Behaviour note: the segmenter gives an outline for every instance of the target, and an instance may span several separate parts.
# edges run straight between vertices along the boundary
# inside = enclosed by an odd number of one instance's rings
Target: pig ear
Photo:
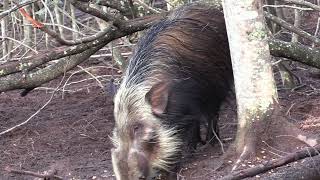
[[[156,84],[155,84],[146,95],[145,97],[148,104],[149,103],[151,106],[152,112],[156,115],[161,115],[164,113],[168,103],[169,89],[169,83],[161,82]]]

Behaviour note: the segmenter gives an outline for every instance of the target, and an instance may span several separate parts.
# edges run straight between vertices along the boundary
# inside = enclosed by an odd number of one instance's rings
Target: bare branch
[[[161,14],[147,16],[143,18],[139,18],[132,20],[126,22],[124,26],[124,30],[117,30],[116,34],[114,29],[110,28],[106,33],[107,35],[96,40],[88,43],[82,43],[76,46],[68,47],[61,47],[54,49],[50,51],[46,51],[42,53],[40,53],[36,56],[29,57],[28,59],[24,59],[23,62],[11,62],[1,65],[0,66],[0,77],[6,76],[6,75],[22,71],[29,71],[39,66],[48,62],[68,56],[75,55],[84,51],[94,46],[96,46],[102,43],[109,42],[117,38],[125,36],[137,31],[139,31],[149,27],[153,24],[157,22],[161,19],[165,17],[165,13]],[[0,90],[1,93],[1,87]]]
[[[315,10],[320,11],[320,6],[318,6],[312,3],[302,0],[278,0],[281,2],[290,3],[304,6],[309,7]]]
[[[300,29],[295,27],[289,23],[269,13],[265,12],[264,14],[266,18],[267,18],[271,20],[275,23],[290,31],[291,31],[309,40],[317,44],[318,45],[320,45],[320,39],[319,39],[304,31]]]
[[[112,24],[119,28],[120,28],[123,23],[120,19],[105,12],[95,8],[92,6],[90,6],[90,2],[88,3],[82,3],[76,0],[69,0],[71,4],[80,10],[84,12],[92,15]]]
[[[10,132],[26,124],[31,120],[38,114],[50,103],[54,96],[56,91],[58,90],[62,83],[64,79],[63,77],[59,84],[55,89],[51,95],[48,101],[33,114],[26,120],[21,123],[18,124],[4,131],[0,132],[0,136],[1,136]],[[11,170],[10,172],[12,172]],[[29,175],[31,175],[30,173]]]
[[[37,54],[39,52],[26,44],[24,44],[24,43],[13,38],[7,36],[5,37],[0,36],[1,39],[8,39],[17,43],[23,46]]]
[[[10,9],[7,10],[1,13],[0,14],[0,20],[4,17],[8,15],[14,11],[15,11],[23,7],[38,1],[40,0],[32,0],[30,1],[29,1],[19,4],[16,5]]]
[[[89,43],[81,44],[75,47],[70,47],[67,51],[63,48],[60,47],[56,52],[48,52],[42,55],[42,58],[36,56],[31,58],[23,63],[19,62],[14,62],[9,64],[1,65],[0,68],[0,92],[8,91],[15,89],[28,89],[40,86],[40,85],[49,81],[63,74],[64,72],[69,70],[81,63],[87,59],[93,54],[103,47],[108,43],[113,40],[144,29],[149,27],[160,20],[165,17],[166,13],[162,13],[164,14],[153,15],[143,18],[138,18],[127,22],[123,25],[121,29],[114,29],[110,28],[110,32],[105,36]],[[19,72],[25,69],[31,69],[52,60],[68,56],[73,55],[70,59],[60,59],[57,63],[34,72],[27,73],[23,74],[19,73],[13,74],[11,73]],[[51,56],[55,54],[55,57]]]
[[[113,9],[117,10],[123,15],[128,17],[132,17],[132,13],[130,11],[128,7],[128,5],[122,5],[120,1],[116,0],[101,0],[96,3],[99,5],[109,7]],[[80,0],[78,1],[85,2],[90,2],[90,0]],[[128,1],[124,1],[125,3]]]
[[[28,21],[35,27],[41,30],[49,35],[63,45],[75,45],[90,42],[102,37],[108,33],[109,33],[111,27],[110,25],[102,31],[101,31],[94,35],[87,37],[75,40],[67,40],[60,36],[60,34],[48,28],[42,23],[34,19],[22,8],[21,7],[20,11],[23,16],[25,16]]]

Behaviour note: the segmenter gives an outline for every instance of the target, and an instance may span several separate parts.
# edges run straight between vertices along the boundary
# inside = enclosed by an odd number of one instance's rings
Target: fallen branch
[[[54,178],[58,180],[63,180],[63,177],[55,175],[57,171],[55,170],[47,174],[42,174],[30,171],[19,170],[8,168],[4,169],[10,173],[23,175],[27,175],[36,177],[46,179],[52,179]]]
[[[318,68],[320,69],[320,50],[315,48],[310,48],[310,47],[299,44],[298,43],[286,42],[279,40],[274,39],[270,39],[269,42],[269,46],[271,55],[278,57],[284,57],[313,67]]]
[[[259,174],[264,173],[270,170],[299,160],[309,157],[311,157],[319,155],[320,147],[320,145],[317,145],[317,146],[304,149],[287,155],[277,159],[269,161],[263,164],[258,165],[254,167],[246,169],[231,173],[231,174],[224,177],[219,180],[236,180],[243,179],[248,177],[252,177]]]
[[[316,180],[320,179],[320,156],[314,156],[316,157],[307,158],[300,162],[301,163],[294,163],[289,165],[291,166],[286,166],[280,167],[276,169],[276,172],[266,175],[261,175],[261,179],[260,177],[259,180],[273,180],[277,179],[286,180]]]

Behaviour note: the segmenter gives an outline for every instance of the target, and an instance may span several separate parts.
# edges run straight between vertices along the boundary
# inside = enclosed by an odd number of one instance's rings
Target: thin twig
[[[83,66],[78,65],[78,67],[88,74],[97,81],[98,84],[100,88],[103,88],[104,87],[99,79],[85,68],[81,67]]]
[[[58,90],[63,81],[65,76],[63,76],[63,77],[59,84],[53,92],[50,97],[48,101],[39,109],[26,120],[23,122],[8,129],[0,133],[0,136],[12,131],[26,124],[38,114],[50,103],[54,96],[56,91]]]
[[[291,105],[287,111],[286,113],[287,114],[285,115],[290,117],[291,116],[290,112],[293,107],[295,104],[294,102],[292,105],[291,103]]]
[[[30,0],[32,1],[28,1],[20,4],[17,4],[13,7],[12,8],[1,13],[0,14],[0,20],[14,11],[15,11],[23,7],[36,2],[40,0]]]
[[[38,54],[38,51],[37,51],[31,47],[27,45],[22,42],[17,40],[10,37],[4,37],[0,36],[1,39],[8,39],[18,43],[21,45],[22,45],[31,50],[37,54]]]

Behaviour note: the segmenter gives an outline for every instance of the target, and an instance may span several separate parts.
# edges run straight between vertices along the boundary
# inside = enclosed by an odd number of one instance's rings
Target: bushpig
[[[200,133],[200,125],[203,119],[208,121],[210,131],[207,137],[208,141],[212,136],[211,127],[218,132],[216,116],[221,103],[225,98],[232,85],[233,77],[227,37],[223,12],[210,6],[196,3],[184,6],[170,13],[166,19],[151,27],[139,41],[129,63],[123,79],[114,100],[114,106],[115,126],[112,138],[113,143],[112,156],[113,169],[118,180],[150,179],[155,176],[158,170],[171,171],[179,163],[180,157],[193,151],[201,140]]]

